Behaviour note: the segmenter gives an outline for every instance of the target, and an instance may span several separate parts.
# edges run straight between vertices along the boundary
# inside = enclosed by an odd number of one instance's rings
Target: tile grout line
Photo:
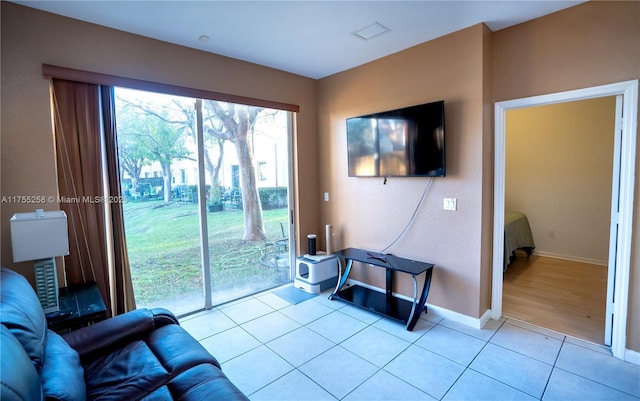
[[[343,343],[357,334],[362,332],[368,328],[372,327],[396,338],[403,341],[406,341],[410,346],[415,344],[415,343],[420,337],[411,342],[403,339],[394,334],[377,328],[373,325],[383,318],[379,318],[372,322],[367,322],[359,319],[347,313],[341,312],[339,311],[345,307],[341,307],[333,310],[333,311],[301,326],[301,327],[305,327],[325,339],[333,343],[333,346],[328,350],[326,352],[337,347],[339,347],[365,362],[369,363],[377,368],[370,376],[351,390],[343,397],[339,400],[343,400],[359,388],[365,383],[381,371],[383,371],[395,377],[419,391],[428,395],[427,393],[393,374],[393,373],[385,371],[384,368],[386,366],[398,357],[401,353],[397,355],[389,361],[383,366],[378,366],[341,345]],[[365,324],[365,326],[361,329],[352,334],[338,343],[326,337],[307,326],[313,322],[323,317],[325,317],[335,312],[339,312],[344,316],[349,317]],[[338,399],[336,396],[303,372],[299,367],[294,367],[294,371],[295,369],[317,385],[322,389],[333,397]],[[301,365],[301,366],[320,356],[318,355]],[[427,332],[437,325],[439,323],[434,323],[434,326],[430,328]],[[310,299],[315,301],[315,298]],[[268,347],[265,343],[264,345]]]
[[[600,354],[599,352],[584,346],[567,341],[566,340],[570,337],[565,335],[565,339],[559,352],[553,367],[554,370],[558,370],[576,376],[580,378],[596,384],[610,389],[636,398],[640,401],[640,397],[636,395],[615,387],[610,386],[608,383],[599,381],[594,379],[572,371],[567,369],[556,366],[557,360],[559,359],[560,353],[565,344],[568,344],[573,346],[582,348],[582,349]],[[546,386],[545,391],[546,393]]]
[[[300,325],[301,326],[291,331],[293,331],[305,327],[333,344],[334,345],[324,352],[326,352],[340,346],[341,348],[366,362],[371,364],[372,363],[339,345],[343,342],[369,327],[374,323],[368,323],[347,314],[342,312],[342,314],[365,324],[365,327],[338,343],[326,337],[307,326],[316,321],[333,313],[338,312],[342,308],[333,309],[328,313],[308,322],[303,324],[281,312],[281,310],[295,305],[297,304],[292,304],[276,309],[262,301],[257,299],[259,301],[274,309],[274,311],[250,320],[241,324],[237,323],[229,316],[224,314],[235,323],[235,325],[241,329],[257,341],[260,345],[244,352],[228,360],[225,363],[237,358],[262,346],[274,353],[292,367],[292,369],[256,390],[249,395],[252,395],[294,371],[297,371],[306,377],[321,388],[321,389],[337,399],[337,397],[320,384],[304,373],[298,366],[294,366],[275,351],[264,342],[254,336],[243,327],[242,326],[247,323],[262,317],[275,313],[279,313]],[[269,341],[272,341],[285,335],[291,333],[287,332]],[[320,356],[318,355],[308,361],[304,362],[301,366]],[[307,301],[316,299],[312,298]],[[380,369],[374,373],[375,375]],[[364,382],[359,385],[356,388],[363,384]]]
[[[567,339],[567,335],[563,336],[562,342],[557,354],[552,365],[551,373],[549,375],[545,384],[545,386],[543,390],[541,399],[543,399],[545,394],[546,394],[552,377],[554,372],[554,370],[558,369],[556,365]]]
[[[476,371],[470,368],[470,367],[480,354],[490,342],[490,341],[503,326],[507,320],[504,320],[496,329],[490,337],[485,341],[483,346],[466,366],[462,372],[458,377],[452,384],[445,393],[441,399],[444,399],[446,396],[465,373],[469,370],[484,375],[484,376],[497,381],[497,379],[487,376],[480,372],[476,372]],[[446,327],[445,325],[441,327]],[[506,385],[508,384],[502,383]]]
[[[377,369],[374,373],[361,383],[356,386],[343,397],[339,400],[343,400],[363,385],[374,376],[383,371],[388,374],[400,380],[404,383],[429,396],[430,395],[417,387],[392,373],[383,369],[396,359],[411,346],[414,345],[417,340],[423,336],[421,336],[412,342],[407,341],[395,335],[384,330],[379,329],[373,325],[381,319],[379,319],[369,324],[365,328],[358,332],[364,331],[367,328],[372,327],[385,333],[393,336],[400,340],[405,341],[410,344],[408,347],[382,366],[374,365]],[[373,365],[372,363],[356,354],[355,355],[361,359]],[[436,324],[427,331],[427,332],[431,330]],[[343,347],[343,348],[349,352],[349,350]]]
[[[355,332],[345,339],[338,343],[335,342],[307,326],[313,322],[337,312],[343,308],[338,308],[309,322],[300,325],[298,329],[304,327],[333,344],[330,348],[324,351],[323,353],[339,347],[350,353],[356,357],[368,363],[372,363],[342,346],[340,344],[371,326],[374,324],[365,322],[347,314],[343,313],[342,314],[365,324],[365,327]],[[338,400],[337,396],[332,393],[319,383],[298,368],[303,365],[308,363],[323,354],[314,356],[314,357],[298,366],[294,366],[288,361],[283,358],[274,350],[270,348],[267,344],[258,340],[262,345],[273,352],[292,366],[293,369],[253,392],[251,396],[261,389],[280,379],[294,371],[298,372],[306,377],[329,395]],[[361,383],[343,397],[340,400],[345,398],[368,380],[380,370],[379,368],[378,370],[362,383]],[[289,333],[286,333],[271,340],[272,341]],[[315,298],[309,299],[314,300]],[[289,317],[283,314],[282,315]]]

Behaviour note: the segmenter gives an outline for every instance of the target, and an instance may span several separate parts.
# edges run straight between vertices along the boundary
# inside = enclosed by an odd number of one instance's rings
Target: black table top
[[[342,258],[383,267],[387,269],[406,273],[416,275],[423,273],[429,269],[433,268],[433,264],[399,257],[389,254],[377,253],[377,252],[354,248],[346,248],[335,253],[336,256]]]
[[[50,329],[55,330],[79,326],[85,323],[106,318],[106,307],[102,298],[99,290],[95,282],[89,282],[87,283],[74,285],[59,289],[59,306],[60,310],[46,315],[48,323]]]

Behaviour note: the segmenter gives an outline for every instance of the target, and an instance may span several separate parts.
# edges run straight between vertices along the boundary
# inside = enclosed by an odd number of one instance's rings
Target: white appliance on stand
[[[336,286],[338,277],[338,261],[335,255],[328,255],[322,252],[318,252],[318,254],[314,255],[305,254],[305,255],[296,259],[296,276],[294,282],[294,287],[298,288],[306,292],[316,294],[328,289]]]

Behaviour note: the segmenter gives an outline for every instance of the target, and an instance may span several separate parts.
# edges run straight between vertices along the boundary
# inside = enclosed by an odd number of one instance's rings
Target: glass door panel
[[[193,99],[120,88],[116,88],[116,117],[122,190],[128,201],[124,206],[125,230],[133,284],[137,308],[162,306],[179,315],[201,308],[204,303],[202,287],[201,249],[197,192],[198,172],[196,154]]]
[[[205,165],[208,187],[208,216],[209,248],[213,304],[219,304],[283,284],[291,280],[288,189],[289,183],[288,143],[290,138],[287,112],[215,101],[205,100],[203,106]]]

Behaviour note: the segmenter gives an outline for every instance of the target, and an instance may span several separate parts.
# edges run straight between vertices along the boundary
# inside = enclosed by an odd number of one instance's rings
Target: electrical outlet
[[[329,202],[329,192],[324,192],[324,200],[325,202]]]
[[[446,210],[453,211],[457,210],[457,202],[456,198],[444,198],[443,203],[443,209]]]

